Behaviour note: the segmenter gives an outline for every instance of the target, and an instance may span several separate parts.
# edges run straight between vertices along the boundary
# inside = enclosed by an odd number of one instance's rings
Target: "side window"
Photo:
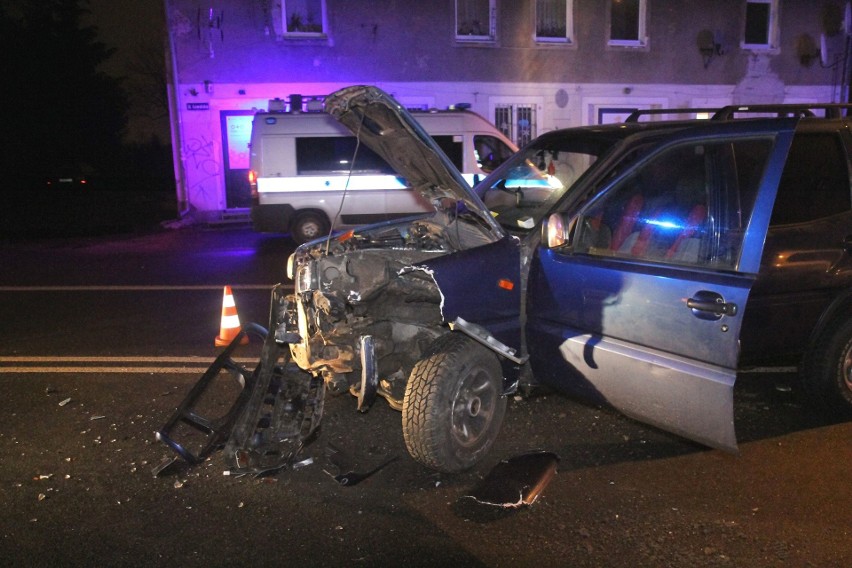
[[[325,0],[281,0],[281,7],[284,23],[285,36],[294,37],[324,37],[327,32]]]
[[[463,168],[463,143],[460,136],[446,135],[434,135],[432,138],[460,172]]]
[[[745,21],[742,48],[759,51],[774,50],[778,48],[778,0],[748,0],[745,5]]]
[[[609,0],[609,34],[608,45],[612,46],[633,47],[643,47],[647,44],[646,33],[646,0]]]
[[[794,137],[780,181],[770,223],[772,225],[780,225],[807,222],[850,210],[850,189],[848,167],[845,151],[837,134],[801,134]]]
[[[473,135],[475,156],[479,167],[484,173],[489,173],[495,169],[505,161],[515,152],[500,139],[490,135]]]
[[[574,239],[575,252],[667,263],[731,269],[736,268],[745,231],[766,161],[772,146],[772,140],[747,140],[733,143],[694,143],[669,149],[652,158],[593,202],[576,221]]]
[[[456,14],[456,40],[464,41],[493,42],[496,38],[496,0],[455,0]]]
[[[303,175],[337,173],[346,174],[350,172],[357,174],[385,174],[396,175],[395,171],[384,160],[363,144],[359,146],[356,154],[356,137],[338,137],[302,137],[296,139],[296,150],[297,174]],[[356,163],[351,163],[354,157]]]
[[[535,38],[537,42],[574,43],[573,9],[573,0],[535,0]]]

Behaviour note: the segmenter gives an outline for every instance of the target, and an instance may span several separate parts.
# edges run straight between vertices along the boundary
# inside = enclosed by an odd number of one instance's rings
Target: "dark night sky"
[[[98,28],[101,41],[118,50],[107,65],[107,72],[121,74],[133,52],[141,44],[161,44],[163,40],[163,29],[164,9],[162,0],[88,0],[88,6],[91,13],[90,22]]]
[[[133,90],[134,80],[132,71],[135,60],[139,59],[143,51],[157,54],[153,61],[153,65],[164,65],[164,56],[162,52],[165,39],[164,32],[164,11],[163,0],[88,0],[88,5],[82,4],[92,13],[84,22],[98,27],[99,39],[109,47],[117,49],[110,59],[103,65],[102,70],[112,75],[126,78],[125,85]],[[155,134],[164,142],[169,140],[167,120],[152,120],[144,116],[137,97],[130,94],[131,107],[128,135],[129,139],[144,140]],[[142,91],[137,89],[136,94]]]

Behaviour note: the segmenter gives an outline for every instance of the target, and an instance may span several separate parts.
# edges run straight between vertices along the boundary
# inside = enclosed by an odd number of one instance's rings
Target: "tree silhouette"
[[[113,51],[97,40],[97,28],[81,24],[81,18],[88,13],[85,0],[4,0],[0,5],[0,73],[0,103],[4,117],[0,131],[1,165],[5,180],[22,179],[29,174],[37,176],[64,168],[86,166],[102,172],[109,171],[120,151],[122,135],[127,122],[127,97],[119,80],[100,71],[98,67],[111,56]],[[0,191],[17,190],[10,183],[0,184]]]

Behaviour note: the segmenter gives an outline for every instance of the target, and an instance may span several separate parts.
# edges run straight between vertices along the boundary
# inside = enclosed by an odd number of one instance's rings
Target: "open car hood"
[[[480,217],[498,237],[504,233],[480,199],[472,190],[454,165],[433,140],[409,113],[387,93],[373,86],[352,86],[336,91],[325,99],[325,110],[350,130],[363,143],[383,158],[399,174],[406,179],[408,185],[418,192],[438,209],[450,214],[465,210]]]

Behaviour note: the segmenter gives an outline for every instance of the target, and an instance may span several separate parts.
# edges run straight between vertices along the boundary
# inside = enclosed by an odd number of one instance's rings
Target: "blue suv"
[[[792,362],[800,367],[804,390],[828,410],[846,412],[852,409],[852,212],[850,185],[850,135],[844,105],[735,107],[721,109],[712,120],[644,121],[634,117],[624,124],[580,127],[546,133],[527,145],[472,189],[415,120],[388,95],[373,87],[344,88],[326,99],[326,109],[406,178],[408,188],[433,204],[435,212],[341,233],[300,246],[289,260],[288,273],[295,283],[274,288],[270,321],[254,402],[247,405],[225,449],[238,465],[256,464],[272,453],[281,461],[294,453],[270,451],[270,440],[307,439],[320,421],[324,391],[352,393],[363,412],[380,396],[401,413],[404,438],[409,454],[427,467],[450,473],[469,469],[485,456],[499,432],[508,396],[523,386],[548,385],[616,408],[634,418],[713,447],[734,451],[733,389],[738,369],[745,365]],[[263,401],[278,400],[275,411]]]

